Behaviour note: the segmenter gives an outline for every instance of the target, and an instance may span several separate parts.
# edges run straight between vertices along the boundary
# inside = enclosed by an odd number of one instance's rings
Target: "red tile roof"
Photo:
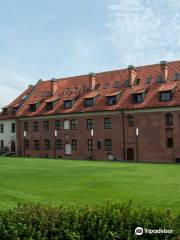
[[[122,91],[115,91],[117,92],[108,93],[104,96],[108,97],[115,96],[119,95]]]
[[[108,111],[122,109],[138,109],[171,106],[180,106],[180,81],[175,81],[174,78],[175,74],[180,73],[180,61],[168,62],[168,77],[165,83],[158,83],[157,80],[158,76],[161,75],[161,65],[159,64],[137,67],[136,70],[136,78],[140,79],[138,85],[126,87],[124,83],[129,77],[128,69],[123,69],[99,73],[96,74],[96,89],[90,92],[89,75],[85,75],[73,77],[58,79],[55,81],[50,80],[39,82],[33,90],[30,96],[17,112],[17,117],[28,116],[35,116],[66,113],[81,112]],[[175,84],[176,86],[172,100],[168,102],[161,102],[159,99],[159,90],[165,89],[165,91],[174,89]],[[146,90],[148,89],[143,103],[136,104],[132,102],[132,94],[137,93],[141,93]],[[122,93],[117,104],[112,106],[108,106],[106,96],[110,96],[121,91]],[[93,107],[85,108],[84,105],[84,98],[89,98],[97,96],[96,103]],[[57,103],[51,111],[46,111],[46,102],[55,98],[58,97]],[[41,103],[36,112],[29,112],[29,104],[38,101],[42,99]],[[77,99],[71,109],[64,109],[64,101],[73,99]],[[17,99],[10,104],[11,106],[22,101],[20,101],[24,93]],[[151,76],[151,80],[147,85],[146,80]],[[77,98],[74,96],[80,96]]]
[[[53,96],[44,101],[47,103],[54,102],[60,99],[61,98],[57,96]]]
[[[93,91],[89,93],[82,98],[86,99],[93,98],[98,96],[100,93],[95,91],[93,93]]]
[[[161,92],[166,91],[170,91],[174,89],[175,87],[176,89],[177,84],[173,83],[166,83],[168,84],[164,84],[157,90]]]
[[[148,89],[144,87],[138,87],[133,89],[132,90],[132,94],[139,94],[143,93]]]

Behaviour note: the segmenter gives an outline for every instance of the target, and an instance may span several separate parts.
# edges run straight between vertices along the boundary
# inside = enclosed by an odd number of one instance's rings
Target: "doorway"
[[[11,152],[15,152],[16,150],[15,141],[13,139],[11,142]]]
[[[127,151],[127,160],[130,161],[134,161],[134,149],[130,148],[128,148]]]

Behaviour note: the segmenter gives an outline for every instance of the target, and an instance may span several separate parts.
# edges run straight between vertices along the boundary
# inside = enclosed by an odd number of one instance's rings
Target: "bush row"
[[[67,207],[63,206],[56,208],[50,208],[37,205],[36,206],[27,204],[18,206],[14,209],[0,212],[0,240],[29,239],[45,239],[80,240],[111,240],[116,239],[121,240],[144,239],[163,239],[161,240],[170,239],[178,239],[180,226],[180,217],[173,217],[169,211],[163,211],[152,209],[144,209],[140,207],[136,207],[130,203],[124,205],[117,203],[108,203],[104,205],[99,205],[92,207],[79,207],[71,206]],[[139,226],[148,229],[173,229],[173,234],[144,234],[138,237],[135,233],[135,228]]]

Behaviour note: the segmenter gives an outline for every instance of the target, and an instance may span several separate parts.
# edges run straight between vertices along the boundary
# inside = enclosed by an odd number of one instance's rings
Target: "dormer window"
[[[163,101],[168,101],[172,100],[172,92],[170,91],[166,91],[168,92],[161,92],[160,95],[160,100]]]
[[[119,98],[121,94],[121,91],[116,92],[107,94],[106,93],[107,101],[107,105],[113,105],[117,104]]]
[[[142,103],[144,100],[146,95],[147,89],[145,88],[140,88],[142,89],[137,89],[133,91],[132,96],[133,94],[133,102],[137,104]]]
[[[108,105],[115,105],[117,102],[116,96],[112,96],[108,97]]]
[[[173,100],[172,99],[173,93],[175,91],[176,85],[177,84],[168,83],[163,85],[159,88],[158,92],[159,90],[160,94],[160,101],[166,101],[164,102],[169,101]]]
[[[53,109],[53,102],[48,102],[46,106],[46,110],[49,111]]]
[[[85,107],[90,107],[94,106],[94,105],[99,94],[99,92],[91,92],[85,96],[84,99],[84,103]]]
[[[68,100],[64,101],[64,107],[65,109],[69,109],[73,107],[73,101],[71,100]]]
[[[65,99],[64,100],[64,107],[65,109],[69,109],[72,108],[76,100],[78,99],[79,95],[80,94],[76,95],[72,95]]]
[[[40,101],[39,100],[31,103],[29,103],[29,111],[32,112],[36,112],[37,109],[40,105]]]
[[[54,107],[57,103],[60,98],[56,96],[53,96],[51,97],[45,101],[46,103],[46,110],[49,111],[53,110]]]
[[[3,108],[3,113],[4,115],[8,113],[8,108]]]
[[[36,110],[36,104],[30,104],[30,112],[35,112]]]

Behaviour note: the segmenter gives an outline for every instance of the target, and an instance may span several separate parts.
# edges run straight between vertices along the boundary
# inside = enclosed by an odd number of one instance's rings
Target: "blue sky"
[[[79,75],[91,72],[97,72],[126,67],[131,64],[138,65],[143,65],[160,62],[162,60],[170,61],[180,59],[180,0],[93,0],[89,1],[79,0],[0,0],[0,87],[1,91],[0,102],[0,107],[4,106],[15,97],[30,84],[35,84],[39,78],[48,79],[55,77],[59,77]]]

